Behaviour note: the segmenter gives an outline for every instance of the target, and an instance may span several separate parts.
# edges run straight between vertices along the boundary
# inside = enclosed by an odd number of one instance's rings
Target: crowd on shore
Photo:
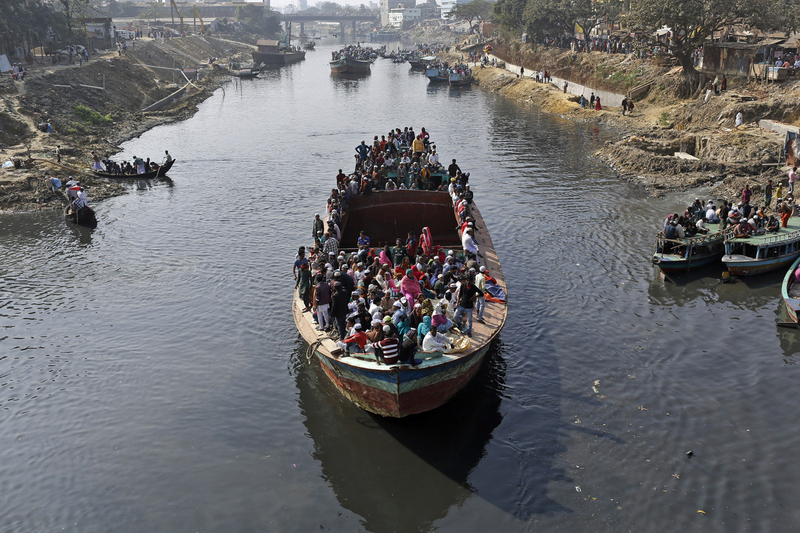
[[[348,208],[348,200],[355,195],[370,195],[376,190],[398,188],[397,177],[388,175],[385,170],[387,160],[408,158],[412,168],[435,155],[435,149],[424,127],[418,135],[410,128],[398,129],[368,145],[364,141],[356,147],[356,168],[349,178],[340,171],[336,178],[337,186],[328,199],[325,220],[317,213],[312,224],[313,246],[300,248],[294,262],[293,273],[305,312],[312,311],[318,330],[326,330],[332,338],[336,338],[344,356],[351,355],[388,364],[402,363],[415,364],[415,353],[419,350],[433,356],[459,349],[472,334],[473,310],[478,321],[483,321],[486,297],[501,296],[484,266],[479,264],[482,258],[475,239],[475,221],[470,212],[473,197],[466,184],[469,175],[461,173],[454,161],[442,185],[417,189],[447,190],[458,218],[462,250],[447,249],[433,244],[429,230],[423,227],[419,238],[412,232],[391,244],[371,242],[367,228],[363,229],[350,252],[341,249],[342,219]]]

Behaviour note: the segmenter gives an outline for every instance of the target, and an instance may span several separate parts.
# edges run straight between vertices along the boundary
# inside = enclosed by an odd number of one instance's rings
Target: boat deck
[[[764,235],[752,236],[744,238],[731,238],[726,241],[730,243],[741,243],[756,246],[775,243],[786,240],[800,239],[800,217],[794,216],[788,219],[787,228],[781,227],[777,233],[768,233]]]
[[[316,330],[312,312],[303,312],[303,303],[295,291],[293,301],[293,311],[296,324],[302,336],[310,344],[319,342],[318,352],[327,357],[335,357],[341,362],[360,369],[384,371],[390,369],[394,371],[411,371],[443,365],[457,359],[464,358],[485,347],[502,330],[507,318],[507,304],[486,301],[483,323],[473,319],[473,330],[470,339],[470,347],[462,352],[426,360],[415,366],[403,364],[387,365],[372,361],[351,357],[340,358],[341,351],[334,340],[325,332]],[[487,272],[508,295],[508,293],[501,266],[489,234],[477,206],[473,205],[471,212],[476,221],[475,238],[483,257],[479,263],[487,268]],[[400,191],[377,193],[391,195]]]

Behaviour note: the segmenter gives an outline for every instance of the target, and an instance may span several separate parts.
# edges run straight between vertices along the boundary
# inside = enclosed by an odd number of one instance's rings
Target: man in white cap
[[[361,322],[356,321],[354,327],[355,333],[342,340],[336,342],[340,349],[341,348],[343,352],[348,353],[354,352],[359,353],[364,353],[368,339],[367,335],[363,332]]]
[[[485,308],[486,277],[485,274],[486,270],[486,266],[480,266],[479,271],[475,276],[475,285],[481,292],[480,296],[476,299],[476,309],[477,319],[480,323],[484,321],[483,316]]]
[[[474,234],[474,229],[468,227],[462,234],[462,247],[465,253],[472,254],[476,257],[476,262],[480,255],[477,244],[475,241],[473,234]]]

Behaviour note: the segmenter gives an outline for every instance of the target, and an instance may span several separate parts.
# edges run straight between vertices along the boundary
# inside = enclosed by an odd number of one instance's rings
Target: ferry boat
[[[371,72],[371,66],[372,62],[369,60],[360,60],[347,57],[340,58],[330,61],[330,68],[333,73],[342,73],[363,74]]]
[[[747,276],[768,272],[787,267],[800,256],[800,218],[793,216],[788,220],[787,228],[780,227],[780,232],[742,238],[736,238],[730,233],[726,233],[725,242],[725,250],[722,260],[732,275]]]
[[[789,318],[792,322],[797,323],[800,316],[800,282],[795,282],[795,272],[800,266],[800,256],[792,265],[787,272],[782,283],[782,287],[781,292]]]
[[[705,234],[698,234],[692,237],[685,237],[681,239],[666,239],[662,230],[656,238],[656,249],[651,260],[662,272],[669,273],[683,272],[706,266],[719,260],[724,252],[724,244],[725,232],[719,229],[720,224],[707,224],[709,232]]]
[[[476,374],[484,357],[506,322],[507,309],[506,302],[486,300],[483,322],[473,321],[472,337],[462,337],[470,342],[464,351],[455,353],[417,352],[415,359],[421,361],[417,364],[380,364],[376,361],[350,356],[344,357],[336,342],[324,332],[316,329],[311,312],[304,312],[304,303],[295,290],[293,301],[293,315],[298,331],[309,345],[315,359],[336,388],[353,403],[370,412],[387,417],[403,417],[435,409],[457,394]],[[365,229],[373,242],[395,242],[396,237],[405,237],[409,231],[417,232],[424,227],[428,227],[434,244],[461,254],[460,237],[454,229],[459,223],[451,198],[445,191],[396,190],[392,191],[375,191],[369,195],[350,196],[348,210],[342,220],[342,243],[355,242],[361,229]],[[469,214],[475,219],[475,239],[482,254],[481,263],[505,295],[506,288],[503,273],[490,236],[479,210],[473,203]]]

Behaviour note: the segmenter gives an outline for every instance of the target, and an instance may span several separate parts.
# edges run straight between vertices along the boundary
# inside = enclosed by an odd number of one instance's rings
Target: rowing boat
[[[792,265],[787,272],[783,279],[781,292],[788,315],[792,322],[797,323],[800,316],[800,282],[795,282],[795,272],[800,266],[800,256]]]
[[[74,211],[71,205],[67,205],[64,210],[65,219],[80,226],[91,228],[97,228],[97,221],[95,213],[89,206],[85,206],[78,210],[77,215]]]
[[[139,174],[114,174],[98,171],[93,172],[95,176],[107,178],[120,179],[135,179],[139,180],[144,179],[150,179],[160,177],[164,177],[174,164],[177,159],[173,159],[163,165],[156,170]]]
[[[484,322],[475,321],[468,346],[464,351],[449,354],[418,352],[416,358],[420,363],[415,365],[405,364],[385,365],[378,362],[344,355],[333,339],[326,333],[315,328],[312,312],[304,310],[304,303],[295,291],[293,314],[299,333],[310,346],[320,367],[340,392],[353,403],[370,412],[389,417],[403,417],[432,410],[442,405],[460,391],[476,374],[484,357],[506,322],[507,308],[505,302],[486,300]],[[430,228],[433,244],[460,251],[460,236],[453,228],[459,224],[448,192],[411,190],[391,191],[376,191],[369,195],[352,196],[349,200],[349,207],[342,221],[342,243],[355,242],[360,229],[365,229],[373,242],[390,242],[422,227]],[[481,262],[504,294],[506,290],[502,269],[487,228],[477,207],[473,204],[469,213],[475,220],[475,239],[483,256]]]

